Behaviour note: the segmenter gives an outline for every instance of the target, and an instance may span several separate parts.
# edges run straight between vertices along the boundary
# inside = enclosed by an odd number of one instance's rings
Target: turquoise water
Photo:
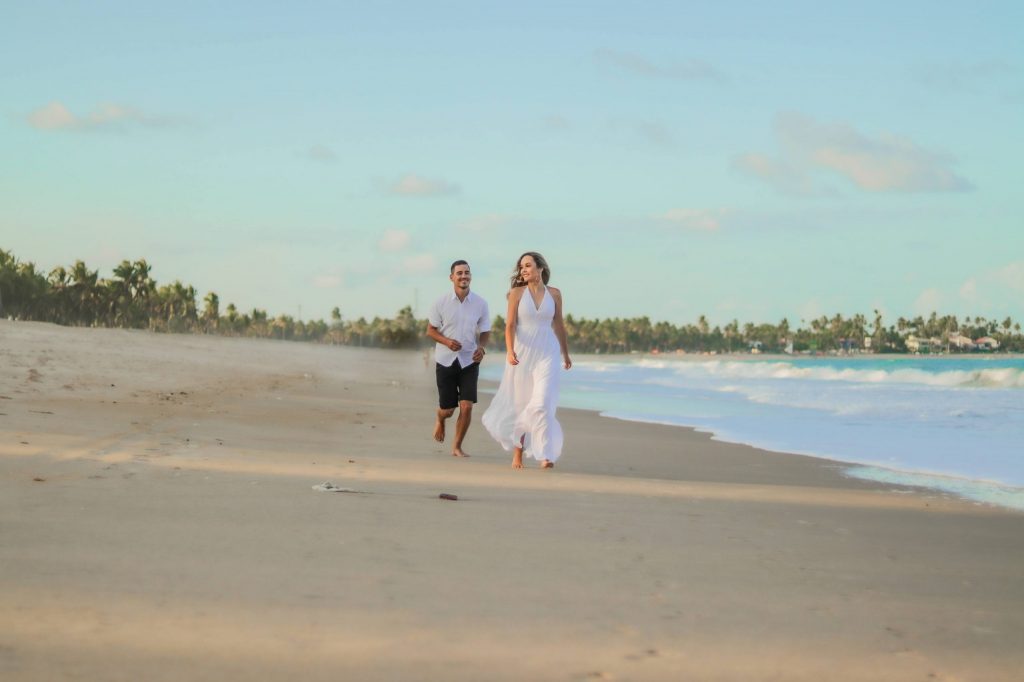
[[[730,356],[696,359],[691,356],[630,356],[603,358],[592,356],[580,359],[564,379],[561,405],[595,410],[614,418],[688,426],[711,432],[716,439],[849,462],[849,476],[935,488],[981,502],[1024,510],[1024,358],[999,356],[921,356],[785,357]],[[500,368],[489,367],[484,375],[495,379]]]

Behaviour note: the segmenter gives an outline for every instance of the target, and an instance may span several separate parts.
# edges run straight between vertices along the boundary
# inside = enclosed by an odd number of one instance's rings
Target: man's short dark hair
[[[450,270],[450,274],[453,274],[456,267],[460,265],[470,265],[466,260],[455,260],[451,265]]]

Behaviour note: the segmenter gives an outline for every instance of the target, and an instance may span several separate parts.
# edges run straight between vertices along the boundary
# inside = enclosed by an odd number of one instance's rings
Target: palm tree
[[[733,351],[733,341],[739,334],[739,324],[737,319],[734,319],[724,326],[724,336],[727,342],[727,348],[730,353]]]
[[[71,281],[70,274],[62,265],[51,270],[48,278],[50,286],[50,300],[49,313],[55,323],[65,325],[70,323],[72,307],[70,287]]]
[[[220,316],[219,313],[219,298],[217,294],[211,290],[204,299],[205,306],[202,316],[203,329],[208,333],[212,330],[215,331],[218,329]]]
[[[873,349],[876,353],[880,352],[884,344],[884,331],[883,318],[880,312],[876,308],[874,311],[874,317],[872,339]]]
[[[225,329],[232,335],[239,333],[239,318],[236,307],[234,303],[229,303],[226,309],[226,314],[223,319],[226,324],[220,328]]]
[[[79,260],[74,263],[70,275],[71,300],[73,308],[73,314],[76,323],[92,325],[96,323],[100,317],[100,304],[101,295],[98,283],[98,271],[90,271],[83,261]]]

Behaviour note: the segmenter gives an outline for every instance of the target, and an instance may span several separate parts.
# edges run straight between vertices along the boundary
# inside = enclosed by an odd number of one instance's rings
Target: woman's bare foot
[[[460,448],[462,447],[455,447],[452,452],[452,456],[457,457],[469,457],[471,456]]]
[[[522,448],[515,448],[513,452],[512,468],[517,469],[523,469],[522,457],[523,453]]]
[[[553,462],[546,459],[541,462],[540,467],[540,468],[545,469],[549,469],[554,468],[554,462]]]
[[[435,422],[435,427],[433,435],[434,439],[438,442],[443,442],[445,438],[445,424],[443,420],[439,419]]]

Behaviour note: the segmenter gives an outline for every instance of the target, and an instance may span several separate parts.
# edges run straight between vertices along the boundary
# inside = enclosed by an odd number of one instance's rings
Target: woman
[[[562,296],[558,289],[546,286],[551,276],[548,264],[538,252],[527,252],[520,257],[511,278],[505,334],[507,363],[498,391],[482,418],[485,428],[505,449],[513,451],[512,468],[521,469],[524,452],[538,461],[542,468],[552,468],[561,453],[563,441],[562,429],[555,416],[559,391],[559,354],[566,370],[572,367],[562,313]]]

